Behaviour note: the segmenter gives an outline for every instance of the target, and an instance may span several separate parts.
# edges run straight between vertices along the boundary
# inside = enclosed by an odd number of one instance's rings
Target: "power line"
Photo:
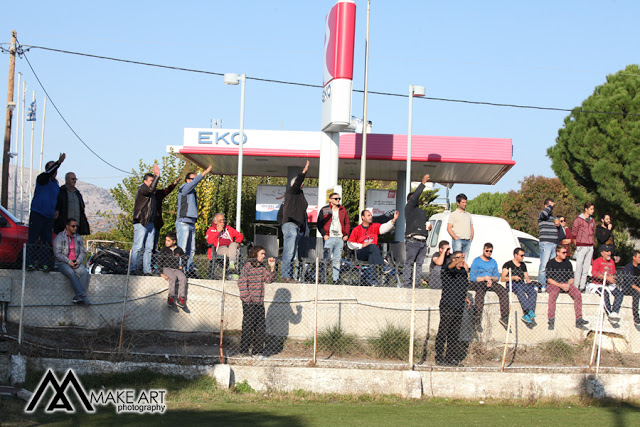
[[[432,97],[421,97],[421,99],[435,101],[459,103],[490,106],[497,107],[527,109],[595,114],[627,116],[635,116],[640,117],[640,113],[630,113],[599,111],[590,111],[579,108],[570,109],[564,108],[527,105],[481,101]],[[157,64],[111,57],[89,54],[39,46],[23,46],[27,51],[31,49],[38,49],[99,59],[121,62],[167,69],[220,76],[224,76],[224,73]],[[247,80],[314,88],[322,88],[322,85],[304,83],[254,77],[247,76]],[[385,96],[404,97],[408,97],[408,94],[402,94],[374,91],[369,91],[370,94]],[[363,90],[355,89],[352,91],[363,94]]]
[[[64,122],[81,143],[92,153],[99,159],[108,165],[117,170],[125,173],[132,176],[132,173],[117,167],[106,160],[97,153],[86,143],[84,141],[73,128],[61,112],[45,88],[31,64],[27,57],[26,52],[23,51],[21,54],[27,62],[32,72],[36,78],[40,86],[55,109]]]

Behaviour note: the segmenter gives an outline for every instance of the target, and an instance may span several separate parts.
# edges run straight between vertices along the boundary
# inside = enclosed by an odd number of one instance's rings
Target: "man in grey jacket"
[[[211,171],[212,167],[211,165],[201,173],[197,175],[193,172],[186,173],[185,182],[178,190],[177,203],[176,231],[178,240],[177,245],[184,250],[185,254],[188,258],[187,265],[185,271],[187,275],[194,272],[193,258],[195,253],[195,247],[196,231],[195,226],[198,215],[198,204],[196,191],[196,187],[207,173]]]
[[[66,223],[65,230],[59,233],[54,240],[53,244],[53,248],[55,260],[55,267],[64,275],[68,278],[74,291],[75,295],[72,300],[72,303],[82,305],[89,305],[89,301],[86,294],[89,278],[89,274],[85,267],[82,265],[85,257],[86,251],[82,237],[77,233],[78,221],[74,218],[67,218]]]

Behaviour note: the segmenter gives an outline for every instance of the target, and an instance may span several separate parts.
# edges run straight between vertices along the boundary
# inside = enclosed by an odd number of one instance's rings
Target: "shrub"
[[[408,356],[410,341],[410,333],[409,329],[387,324],[384,328],[380,330],[377,336],[369,339],[369,343],[374,353],[377,357],[389,359],[406,359]]]
[[[359,348],[359,344],[357,338],[352,335],[346,334],[340,326],[337,324],[318,334],[318,350],[331,352],[340,355],[355,353]]]

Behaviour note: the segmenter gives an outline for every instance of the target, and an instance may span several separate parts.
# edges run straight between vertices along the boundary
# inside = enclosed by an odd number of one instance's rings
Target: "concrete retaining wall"
[[[245,381],[253,388],[259,391],[286,391],[303,390],[316,393],[357,394],[393,394],[411,398],[434,397],[473,399],[485,399],[489,398],[514,399],[565,398],[586,395],[593,395],[595,390],[596,397],[605,397],[627,400],[640,398],[640,374],[630,370],[622,373],[603,373],[597,379],[588,373],[536,372],[500,372],[469,369],[453,369],[418,371],[345,369],[298,367],[218,365],[208,366],[190,366],[154,363],[116,362],[39,358],[33,358],[28,361],[29,369],[44,370],[50,368],[60,375],[72,367],[79,376],[90,374],[133,372],[144,368],[160,373],[170,372],[191,379],[204,375],[214,377],[223,388]]]
[[[26,306],[24,320],[26,325],[50,327],[72,325],[88,328],[120,325],[127,276],[113,275],[93,275],[90,280],[88,295],[93,304],[90,308],[71,305],[72,291],[65,277],[58,273],[27,272],[25,295]],[[222,281],[189,280],[188,312],[166,310],[167,282],[159,277],[131,277],[128,289],[127,318],[126,327],[130,329],[219,332],[222,288]],[[347,333],[362,338],[374,336],[388,324],[410,329],[411,289],[319,285],[318,324],[319,331],[338,325]],[[274,283],[266,286],[265,297],[266,302],[267,332],[272,335],[306,339],[313,337],[315,285]],[[538,326],[530,330],[519,320],[515,321],[511,340],[523,344],[534,344],[559,338],[577,342],[583,341],[589,331],[575,328],[573,303],[569,295],[561,294],[558,300],[555,331],[547,331],[547,294],[538,294]],[[609,335],[604,341],[605,348],[614,346],[618,352],[640,352],[640,332],[634,327],[630,308],[631,298],[626,296],[621,314],[623,318],[619,328],[613,328],[605,320],[605,330]],[[437,290],[419,289],[416,293],[416,338],[437,334],[439,319],[438,309],[441,292]],[[486,342],[505,341],[505,329],[498,324],[499,312],[497,296],[490,292],[485,299],[484,333],[479,338]],[[227,281],[225,291],[225,329],[237,330],[241,329],[242,311],[236,283]],[[21,290],[21,271],[0,270],[0,277],[10,277],[12,282],[9,321],[18,322]],[[597,295],[583,295],[583,312],[591,327],[595,327],[598,304]],[[465,340],[473,340],[475,336],[467,316],[460,337]],[[512,296],[514,302],[513,309],[519,317],[522,313],[516,297]]]

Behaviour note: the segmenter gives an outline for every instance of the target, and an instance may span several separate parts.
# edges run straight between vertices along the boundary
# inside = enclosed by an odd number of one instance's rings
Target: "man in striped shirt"
[[[238,281],[238,286],[243,309],[242,331],[240,347],[240,353],[247,356],[251,343],[253,348],[253,354],[263,358],[266,328],[265,319],[264,294],[264,284],[273,282],[275,278],[275,258],[268,258],[269,269],[267,269],[263,263],[265,258],[265,249],[260,246],[253,246],[249,252],[249,259],[241,271]]]
[[[544,202],[544,209],[540,212],[538,217],[539,233],[540,262],[538,280],[541,285],[542,292],[546,292],[546,266],[550,259],[554,256],[556,247],[558,242],[558,228],[560,224],[558,220],[552,215],[555,202],[552,198],[547,198]]]

